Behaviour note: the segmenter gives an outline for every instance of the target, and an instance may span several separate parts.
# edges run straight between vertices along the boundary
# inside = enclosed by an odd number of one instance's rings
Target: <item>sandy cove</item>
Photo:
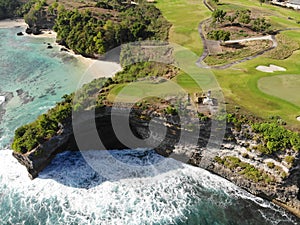
[[[85,83],[92,81],[94,79],[104,77],[112,77],[118,72],[122,70],[122,68],[120,64],[113,62],[88,58],[78,54],[75,54],[73,50],[68,49],[65,53],[70,55],[76,58],[87,67],[87,70],[85,74],[89,74],[88,75],[83,77]],[[27,35],[34,38],[46,38],[53,39],[53,43],[51,44],[58,46],[62,48],[66,48],[65,47],[55,42],[56,36],[57,38],[57,34],[55,31],[51,30],[43,30],[41,34],[37,35]]]
[[[94,79],[104,77],[112,77],[118,72],[122,70],[122,68],[120,64],[113,62],[112,62],[101,60],[94,59],[85,57],[79,54],[75,54],[72,50],[68,49],[68,51],[65,51],[65,54],[68,54],[76,58],[83,64],[87,67],[87,70],[84,77],[83,78],[83,82],[85,83],[90,82]],[[48,38],[53,39],[53,43],[52,44],[60,47],[61,48],[65,48],[65,47],[55,42],[56,36],[57,38],[57,33],[52,30],[43,30],[41,34],[37,35],[28,35],[35,38]]]
[[[64,53],[70,55],[76,58],[83,64],[87,67],[87,70],[84,77],[83,78],[83,82],[86,83],[91,81],[94,79],[104,77],[110,77],[114,76],[117,72],[121,71],[122,69],[121,65],[117,63],[83,57],[82,55],[76,54],[71,50],[69,50]],[[6,28],[21,27],[25,29],[29,26],[25,23],[24,19],[8,19],[4,20],[0,20],[0,28]],[[52,41],[51,44],[62,48],[66,48],[65,47],[60,45],[55,42],[56,36],[57,38],[57,33],[52,30],[43,30],[41,34],[37,35],[30,34],[30,35],[25,33],[23,30],[24,36],[35,38],[46,38],[53,39],[53,43]]]

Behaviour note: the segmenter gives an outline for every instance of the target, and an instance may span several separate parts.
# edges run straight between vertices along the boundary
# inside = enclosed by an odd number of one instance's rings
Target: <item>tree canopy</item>
[[[102,7],[115,9],[118,13],[113,17],[109,14],[96,15],[95,12],[74,10],[73,11],[65,10],[58,11],[58,16],[54,29],[58,34],[57,38],[60,43],[64,44],[76,52],[85,56],[94,57],[101,55],[107,51],[124,43],[150,39],[165,41],[168,37],[168,32],[170,25],[161,14],[159,10],[152,5],[145,4],[137,5],[132,5],[125,7],[117,1],[101,1],[96,4]]]
[[[21,6],[21,2],[18,0],[0,0],[0,19],[3,19],[15,16],[16,10]]]

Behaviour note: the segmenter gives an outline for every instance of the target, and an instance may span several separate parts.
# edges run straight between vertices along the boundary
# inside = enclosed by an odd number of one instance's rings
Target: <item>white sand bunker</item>
[[[286,69],[285,68],[274,65],[270,64],[272,65],[266,66],[260,66],[256,67],[256,69],[263,72],[272,73],[278,71],[286,71]]]
[[[296,120],[300,121],[300,116],[299,116],[295,118],[298,119]]]

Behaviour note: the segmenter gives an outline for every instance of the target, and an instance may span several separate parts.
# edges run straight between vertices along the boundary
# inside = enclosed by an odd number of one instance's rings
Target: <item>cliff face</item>
[[[208,170],[225,178],[255,195],[260,196],[269,200],[275,200],[288,206],[296,214],[300,215],[300,203],[299,199],[300,195],[300,177],[299,160],[295,162],[295,166],[291,168],[286,178],[280,178],[275,176],[275,179],[268,183],[263,180],[254,181],[242,173],[240,167],[231,168],[217,162],[214,157],[234,156],[235,155],[245,162],[256,166],[259,170],[267,170],[263,165],[265,159],[257,156],[242,156],[243,151],[247,151],[245,147],[245,142],[247,139],[240,135],[243,131],[236,133],[231,126],[227,126],[225,138],[221,148],[207,154],[210,150],[206,148],[211,134],[212,121],[201,122],[200,126],[201,130],[200,135],[195,136],[193,132],[188,131],[184,131],[177,116],[168,116],[164,122],[157,118],[152,119],[150,125],[148,119],[142,119],[141,115],[139,111],[132,111],[129,118],[130,124],[130,128],[135,138],[148,141],[141,144],[129,139],[125,140],[128,145],[120,141],[115,132],[111,120],[111,107],[106,107],[95,113],[86,112],[77,117],[75,123],[69,122],[63,125],[57,135],[42,145],[25,154],[13,153],[14,157],[27,168],[30,177],[33,179],[48,165],[57,153],[67,150],[78,150],[76,140],[80,142],[79,150],[97,149],[103,150],[95,140],[93,130],[95,125],[99,136],[105,149],[125,149],[130,147],[154,148],[158,154],[176,159]],[[125,113],[121,111],[114,115],[116,120],[124,121],[129,120]],[[184,142],[179,138],[185,133],[185,138]],[[149,112],[148,116],[153,118],[153,112]],[[74,138],[74,130],[81,132],[76,134]],[[218,143],[211,143],[216,146]]]

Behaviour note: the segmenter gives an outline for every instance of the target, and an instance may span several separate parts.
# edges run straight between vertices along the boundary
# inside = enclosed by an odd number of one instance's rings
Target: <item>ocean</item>
[[[100,159],[98,171],[104,171],[100,174],[94,171],[79,152],[68,151],[57,155],[50,165],[32,182],[28,177],[26,169],[13,158],[10,146],[15,129],[24,124],[33,121],[37,116],[51,108],[65,94],[76,90],[79,82],[87,67],[76,58],[64,52],[60,52],[57,46],[52,49],[47,49],[48,43],[53,43],[54,39],[40,38],[34,38],[27,36],[15,36],[23,28],[0,29],[0,95],[12,92],[13,96],[6,105],[0,108],[1,121],[0,128],[0,172],[0,225],[71,224],[179,224],[212,225],[263,225],[267,224],[286,225],[300,224],[299,219],[270,202],[254,196],[239,188],[228,181],[199,168],[184,164],[173,159],[167,159],[160,156],[150,149],[114,150],[109,152],[114,159],[130,165],[130,169],[124,170],[107,158],[104,152],[89,150],[90,160],[94,158]]]

